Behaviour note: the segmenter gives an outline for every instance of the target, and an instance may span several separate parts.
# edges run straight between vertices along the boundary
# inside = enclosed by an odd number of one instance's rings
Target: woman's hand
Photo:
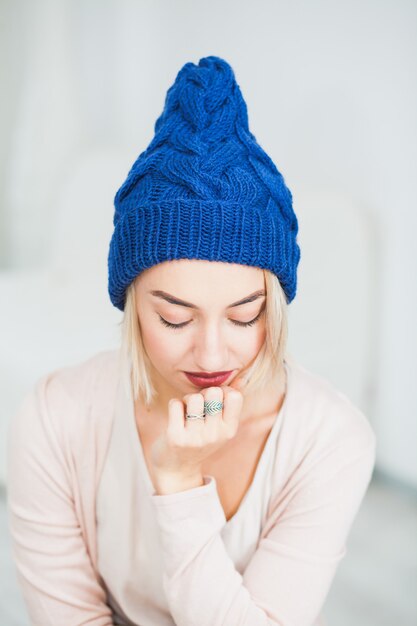
[[[239,382],[233,381],[234,387],[225,385],[218,387],[210,387],[202,389],[200,393],[186,394],[182,400],[173,397],[168,404],[168,428],[154,443],[151,450],[151,459],[156,480],[156,488],[159,493],[171,493],[203,484],[202,475],[202,466],[203,462],[237,434],[239,419],[243,404],[243,394],[236,388]],[[204,409],[204,401],[219,400],[223,402],[223,408],[218,412],[212,415],[206,415],[205,420],[185,420],[186,413],[202,414]]]

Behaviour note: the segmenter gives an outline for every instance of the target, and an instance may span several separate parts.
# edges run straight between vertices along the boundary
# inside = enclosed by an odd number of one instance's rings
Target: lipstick
[[[212,375],[208,376],[193,374],[188,372],[184,372],[189,380],[197,387],[202,387],[219,386],[225,383],[233,372],[233,370],[221,373],[213,373]]]

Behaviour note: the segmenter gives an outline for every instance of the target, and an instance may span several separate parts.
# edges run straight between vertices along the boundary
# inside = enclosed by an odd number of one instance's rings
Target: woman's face
[[[181,259],[158,264],[140,274],[135,281],[136,305],[145,349],[153,367],[152,378],[158,391],[177,394],[198,393],[199,388],[188,379],[184,372],[198,372],[207,373],[234,370],[225,384],[230,384],[243,368],[251,364],[256,357],[265,340],[265,316],[266,294],[263,270],[238,264],[191,259]],[[189,305],[169,302],[167,298],[183,301]],[[250,297],[251,301],[236,306],[232,305]],[[180,325],[176,329],[165,324]]]

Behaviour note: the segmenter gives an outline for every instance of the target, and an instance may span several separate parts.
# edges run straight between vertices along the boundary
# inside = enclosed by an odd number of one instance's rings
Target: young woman
[[[375,460],[375,435],[366,417],[327,380],[308,371],[287,355],[287,306],[294,297],[300,250],[296,240],[298,224],[283,177],[249,131],[246,106],[230,65],[213,55],[183,66],[169,91],[150,146],[140,154],[115,197],[114,231],[109,250],[109,293],[112,304],[124,312],[120,350],[100,352],[78,365],[63,367],[41,378],[11,421],[9,438],[8,507],[17,573],[32,622],[38,626],[105,626],[113,624],[148,626],[310,626],[323,624],[322,608],[339,563],[346,553],[347,537],[369,483]]]

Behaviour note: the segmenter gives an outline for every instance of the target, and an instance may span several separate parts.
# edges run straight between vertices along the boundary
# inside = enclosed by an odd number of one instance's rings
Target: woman
[[[112,304],[124,312],[120,350],[102,352],[77,365],[62,368],[44,376],[26,398],[10,426],[8,506],[17,572],[33,625],[43,626],[132,624],[152,625],[303,626],[323,624],[322,609],[338,565],[346,552],[347,537],[370,480],[375,460],[375,435],[366,417],[326,380],[306,370],[286,354],[287,325],[286,308],[296,294],[296,271],[300,256],[291,194],[279,172],[249,131],[246,106],[230,65],[213,55],[183,66],[170,89],[151,144],[137,159],[115,198],[114,230],[109,251],[109,293]]]

